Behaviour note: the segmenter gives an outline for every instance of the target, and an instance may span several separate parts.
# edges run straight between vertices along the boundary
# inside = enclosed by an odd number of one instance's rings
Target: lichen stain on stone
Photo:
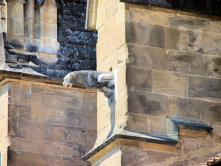
[[[191,62],[189,63],[193,62],[194,59],[193,56],[188,55],[184,54],[186,55],[180,55],[175,57],[175,60],[183,62]]]
[[[143,108],[143,112],[147,114],[149,114],[149,113],[161,110],[161,106],[159,102],[152,100],[147,100],[146,96],[144,95],[138,95],[138,98],[140,103]]]

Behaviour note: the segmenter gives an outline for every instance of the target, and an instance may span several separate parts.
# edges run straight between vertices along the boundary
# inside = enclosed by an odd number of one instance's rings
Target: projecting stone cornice
[[[205,14],[217,16],[221,16],[221,12],[220,8],[221,4],[221,0],[121,0],[121,2],[130,3],[141,5],[151,5],[160,7],[164,7],[172,9],[187,11],[195,12]]]

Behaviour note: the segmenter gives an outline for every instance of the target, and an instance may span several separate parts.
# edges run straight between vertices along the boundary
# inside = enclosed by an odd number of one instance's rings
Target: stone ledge
[[[178,141],[179,139],[179,129],[184,129],[197,131],[202,132],[206,132],[210,133],[213,129],[213,128],[204,123],[199,122],[195,122],[187,121],[179,119],[173,118],[167,118],[167,134],[169,138],[172,138]]]
[[[178,143],[179,139],[179,128],[193,130],[210,132],[214,129],[213,128],[204,123],[196,122],[185,121],[183,120],[172,118],[168,118],[168,136],[152,135],[153,134],[142,133],[130,131],[125,131],[125,130],[114,133],[113,135],[105,140],[100,144],[96,146],[85,155],[82,158],[82,160],[87,161],[99,152],[115,141],[119,139],[131,140],[145,142],[158,144],[165,145],[175,145]]]
[[[186,129],[192,130],[203,131],[210,132],[214,129],[212,127],[204,123],[199,122],[195,122],[180,120],[181,119],[167,118],[170,120],[176,125],[181,128]]]
[[[85,89],[86,88],[79,84],[73,84],[72,87],[64,87],[63,84],[63,80],[61,79],[44,76],[40,75],[30,74],[22,72],[12,71],[6,70],[2,70],[0,67],[0,85],[4,84],[8,82],[16,82],[21,81],[36,84],[40,84],[46,86],[51,86],[69,90],[73,89],[81,91],[83,91],[91,93],[96,93],[96,91],[95,90]]]
[[[168,8],[171,9],[187,11],[199,13],[216,16],[221,16],[221,10],[219,10],[219,8],[221,5],[221,1],[219,0],[200,0],[202,1],[196,0],[120,0],[121,2],[130,3],[141,5],[151,5],[155,6]]]
[[[125,130],[114,134],[110,137],[105,140],[104,142],[99,145],[95,147],[84,156],[83,155],[82,160],[86,161],[96,154],[97,153],[109,145],[116,140],[119,139],[133,140],[138,141],[146,142],[159,144],[170,145],[176,145],[177,143],[177,141],[176,140],[169,137],[163,136],[159,136],[143,133],[134,132],[130,131],[125,131]]]

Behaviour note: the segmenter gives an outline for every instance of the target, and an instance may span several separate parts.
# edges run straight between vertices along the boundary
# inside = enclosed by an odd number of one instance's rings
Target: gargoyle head
[[[63,86],[68,87],[72,87],[73,82],[76,82],[76,77],[75,73],[72,72],[68,74],[64,77]]]

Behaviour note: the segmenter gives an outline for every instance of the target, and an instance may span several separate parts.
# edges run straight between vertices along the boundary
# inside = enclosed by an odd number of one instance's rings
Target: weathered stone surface
[[[221,86],[220,88],[221,80],[219,79],[211,78],[199,77],[195,76],[191,76],[187,79],[189,80],[189,85],[188,92],[189,96],[194,97],[208,97],[221,98]]]
[[[171,158],[175,155],[174,154],[165,152],[161,152],[148,150],[144,151],[144,150],[138,148],[134,148],[129,146],[124,146],[126,147],[122,147],[123,155],[122,154],[122,159],[123,165],[129,166],[138,165],[151,165],[151,166],[158,163],[159,165],[159,161],[158,156],[161,156],[161,158],[160,160],[165,163],[167,160],[168,159],[173,159]]]
[[[165,116],[150,116],[148,119],[148,120],[150,127],[150,134],[163,136],[167,136],[167,129],[166,120]]]
[[[204,56],[200,54],[195,52],[185,51],[171,51],[173,50],[167,52],[169,53],[166,55],[168,58],[168,70],[180,73],[187,74],[204,75],[202,76],[207,75],[206,64],[208,62],[203,60],[206,59],[206,55]]]
[[[46,165],[60,166],[58,165],[67,166],[74,164],[72,163],[83,166],[88,166],[89,164],[82,161],[71,159],[63,159],[62,157],[46,156],[35,154],[30,153],[28,154],[19,154],[14,152],[10,150],[9,153],[9,161],[8,165],[11,166],[15,166],[13,165],[20,166],[26,166],[30,165],[37,166],[48,166]]]
[[[156,25],[150,25],[150,30],[149,34],[150,32],[149,37],[147,43],[147,45],[154,47],[165,48],[165,30],[162,26]],[[168,34],[169,36],[169,33]]]
[[[129,49],[129,62],[128,66],[139,67],[150,69],[167,70],[185,74],[190,74],[206,76],[210,76],[212,75],[216,77],[220,77],[221,74],[219,74],[221,70],[220,68],[219,61],[219,57],[217,56],[215,57],[208,55],[201,54],[197,52],[191,51],[186,51],[170,50],[168,51],[164,49],[150,47],[138,45],[134,45],[130,44],[128,45]]]
[[[167,96],[151,93],[147,92],[137,91],[131,91],[129,92],[128,105],[128,111],[134,113],[140,113],[148,115],[161,115],[166,113],[167,111],[167,100],[168,100]]]
[[[129,57],[129,61],[128,66],[133,66],[140,67],[148,69],[160,69],[164,70],[168,68],[167,64],[169,63],[168,60],[167,51],[163,49],[156,48],[150,47],[145,47],[140,45],[136,45],[128,44]]]
[[[127,76],[127,81],[128,89],[131,90],[137,90],[152,91],[152,74],[151,70],[147,70],[133,67],[128,67],[127,69],[127,73],[126,78]],[[132,78],[134,79],[131,79]]]
[[[58,87],[40,86],[37,84],[27,84],[20,82],[22,83],[10,83],[9,86],[10,97],[9,104],[9,132],[11,143],[9,161],[9,165],[33,165],[65,165],[88,165],[88,163],[82,161],[80,157],[93,147],[96,137],[96,117],[94,114],[94,108],[96,108],[96,94],[78,90],[66,90]],[[93,107],[89,105],[93,103]],[[49,156],[54,157],[53,159]],[[93,133],[91,137],[89,136]]]
[[[128,43],[135,43],[139,44],[144,45],[148,42],[149,33],[150,29],[150,25],[146,23],[138,22],[126,22],[126,39]]]
[[[127,125],[125,129],[126,130],[140,132],[149,133],[150,131],[150,127],[148,121],[148,117],[143,115],[135,114],[129,114],[128,119]]]
[[[173,97],[169,97],[168,106],[168,116],[171,117],[177,118],[189,121],[203,122],[209,124],[216,124],[220,122],[221,121],[220,116],[220,111],[219,111],[221,103],[210,100],[208,101],[196,99],[185,98]]]
[[[212,33],[203,33],[203,37],[202,39],[203,45],[203,49],[205,53],[212,54],[221,55],[221,50],[220,46],[221,42],[221,37],[220,33],[216,34]]]
[[[21,121],[17,121],[17,135],[15,136],[19,137],[32,139],[47,140],[49,139],[51,130],[51,126],[46,124],[42,124],[33,122],[23,121],[19,120]]]
[[[135,4],[132,9],[129,4],[125,6],[126,10],[126,20],[128,20],[132,22],[140,22],[152,24],[155,24],[163,26],[168,25],[168,19],[170,16],[170,12],[174,12],[173,11],[169,11],[168,13],[165,12],[162,16],[162,12],[159,10],[145,10],[148,8],[143,8],[139,6],[135,6]],[[154,18],[158,17],[157,18],[157,19]],[[174,13],[176,13],[175,11]]]
[[[157,25],[152,25],[148,23],[138,22],[126,22],[126,41],[129,43],[134,43],[138,44],[151,46],[154,47],[165,48],[165,31],[164,27]],[[168,42],[168,47],[169,45],[169,40]],[[167,34],[169,35],[169,31]]]
[[[122,148],[119,138],[115,145],[112,141],[104,153],[99,157],[95,154],[93,164],[96,165],[113,165],[113,162],[119,162],[124,161],[120,165],[177,166],[200,165],[212,154],[220,151],[219,137],[218,136],[220,121],[220,103],[217,98],[206,97],[206,98],[194,95],[200,93],[197,89],[205,86],[199,83],[190,78],[199,78],[211,80],[219,77],[219,55],[211,55],[206,52],[203,41],[203,33],[219,33],[215,29],[209,28],[215,19],[207,18],[190,13],[147,6],[142,6],[126,4],[125,9],[121,14],[117,13],[119,9],[116,1],[99,1],[97,15],[98,19],[97,24],[99,39],[98,46],[99,70],[113,70],[117,71],[117,82],[116,101],[115,105],[109,105],[105,100],[103,95],[99,94],[98,101],[98,133],[97,140],[98,144],[106,139],[114,132],[125,130],[134,131],[140,133],[144,133],[167,136],[167,121],[169,117],[177,118],[177,121],[182,120],[188,124],[188,121],[195,125],[203,123],[211,127],[216,126],[216,132],[195,131],[194,127],[190,128],[184,128],[185,125],[178,125],[179,129],[177,135],[179,140],[176,146],[163,148],[158,145],[142,145],[146,143],[127,143],[128,148]],[[104,14],[108,11],[114,12],[112,17],[110,13]],[[214,146],[209,146],[212,141]],[[220,93],[216,91],[216,96]]]
[[[192,50],[200,52],[203,50],[202,32],[187,30],[189,31],[181,31],[180,34],[180,49],[185,50]]]
[[[153,92],[162,93],[170,95],[183,96],[187,96],[188,94],[188,80],[186,76],[177,73],[167,72],[168,71],[153,70],[152,73],[152,88]]]
[[[172,49],[177,50],[180,48],[180,31],[178,29],[171,27],[167,28],[165,28],[165,34],[166,46],[164,46],[168,49]]]
[[[169,97],[168,108],[168,116],[171,117],[177,118],[185,120],[190,120],[190,119],[194,121],[200,121],[200,116],[201,112],[200,107],[201,107],[198,102],[199,101],[195,101],[195,102],[190,99],[184,99],[173,97]]]
[[[204,63],[204,69],[205,73],[207,76],[211,76],[216,78],[220,78],[221,76],[221,62],[220,64],[221,60],[221,58],[218,54],[218,56],[205,56],[203,57],[204,61],[203,59]]]

